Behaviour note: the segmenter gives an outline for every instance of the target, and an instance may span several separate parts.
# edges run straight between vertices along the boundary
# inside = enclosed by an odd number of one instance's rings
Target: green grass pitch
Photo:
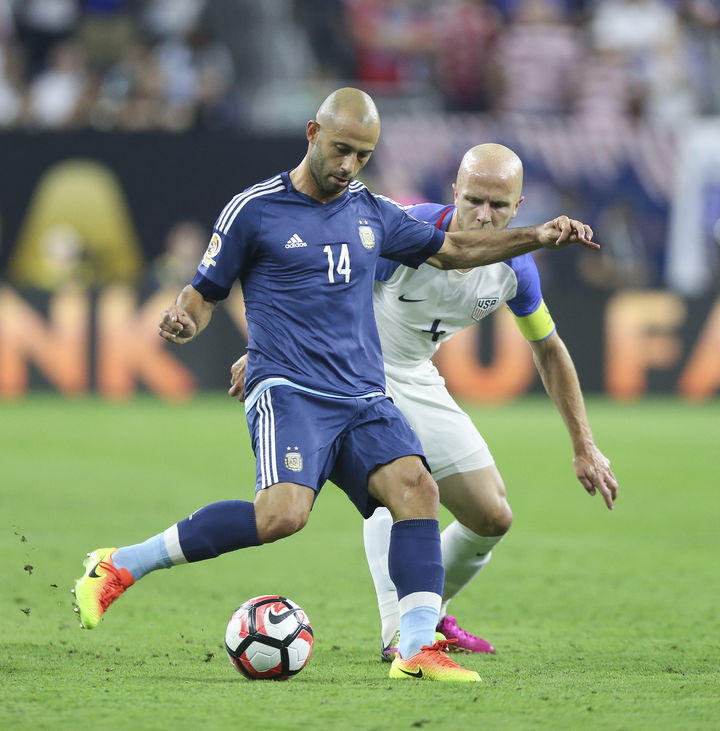
[[[166,405],[145,397],[120,406],[46,396],[0,405],[1,560],[2,572],[0,728],[343,728],[514,729],[518,728],[699,729],[720,727],[720,568],[720,402],[692,406],[672,400],[650,400],[628,406],[590,399],[589,412],[599,446],[610,456],[622,489],[613,514],[585,493],[572,474],[570,447],[561,420],[548,400],[540,397],[471,412],[493,451],[507,485],[516,522],[487,569],[452,605],[455,615],[498,647],[496,657],[465,657],[462,662],[480,672],[484,683],[470,686],[387,680],[387,666],[379,663],[379,621],[361,542],[361,520],[342,493],[327,485],[306,529],[289,540],[148,576],[118,601],[95,632],[81,631],[71,609],[70,589],[88,549],[143,540],[211,500],[253,496],[254,468],[242,409],[227,397],[209,396],[184,405]],[[300,603],[310,616],[317,640],[310,663],[300,675],[286,683],[244,681],[228,662],[222,644],[226,620],[240,602],[260,593],[281,593]]]

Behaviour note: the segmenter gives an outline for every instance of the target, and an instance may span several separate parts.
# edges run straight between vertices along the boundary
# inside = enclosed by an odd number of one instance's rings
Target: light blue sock
[[[169,568],[174,564],[168,555],[163,532],[141,543],[120,548],[113,554],[112,559],[115,566],[127,569],[136,581],[148,573],[157,569]]]
[[[397,589],[400,620],[400,634],[399,653],[404,660],[419,652],[424,645],[433,645],[435,641],[435,629],[438,621],[444,577],[438,521],[429,519],[411,519],[395,522],[392,528],[388,559],[390,576]]]
[[[438,612],[436,608],[422,606],[411,609],[400,616],[400,632],[399,653],[404,660],[419,652],[424,645],[433,645],[435,641],[435,627],[437,622]]]

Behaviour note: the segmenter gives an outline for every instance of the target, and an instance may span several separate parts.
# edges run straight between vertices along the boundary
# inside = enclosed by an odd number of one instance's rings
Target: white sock
[[[378,606],[382,624],[381,631],[383,647],[387,645],[400,628],[400,619],[397,592],[394,584],[390,578],[388,567],[388,559],[391,529],[393,521],[390,512],[385,508],[378,508],[371,517],[365,520],[363,526],[363,533],[366,556],[378,599]]]
[[[490,560],[492,553],[492,549],[504,536],[483,537],[476,534],[460,523],[456,519],[441,532],[442,555],[445,572],[445,580],[443,598],[440,613],[440,620],[446,616],[448,602],[458,594],[461,589],[469,583]]]

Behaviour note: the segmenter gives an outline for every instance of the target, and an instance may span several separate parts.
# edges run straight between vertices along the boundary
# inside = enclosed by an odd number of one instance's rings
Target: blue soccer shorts
[[[256,492],[279,482],[289,482],[309,486],[318,495],[324,483],[329,479],[342,489],[364,517],[369,517],[380,504],[368,494],[368,477],[375,468],[404,456],[417,455],[425,462],[421,443],[405,418],[389,397],[383,396],[367,398],[333,398],[311,393],[285,385],[276,385],[264,390],[246,414],[256,460]]]

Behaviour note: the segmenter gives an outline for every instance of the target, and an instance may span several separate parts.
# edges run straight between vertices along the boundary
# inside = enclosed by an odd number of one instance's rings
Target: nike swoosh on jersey
[[[422,669],[418,666],[417,672],[410,672],[401,668],[400,667],[401,672],[402,672],[407,675],[418,678],[422,678],[423,674]]]
[[[406,298],[404,294],[403,294],[398,297],[399,301],[403,302],[407,302],[409,303],[426,301],[426,299],[410,299]]]
[[[285,620],[289,616],[294,614],[298,611],[295,609],[291,609],[287,611],[280,614],[274,614],[272,611],[268,612],[268,618],[271,624],[278,624]]]
[[[95,564],[88,574],[88,577],[93,578],[102,578],[96,573],[96,569],[99,564]]]

